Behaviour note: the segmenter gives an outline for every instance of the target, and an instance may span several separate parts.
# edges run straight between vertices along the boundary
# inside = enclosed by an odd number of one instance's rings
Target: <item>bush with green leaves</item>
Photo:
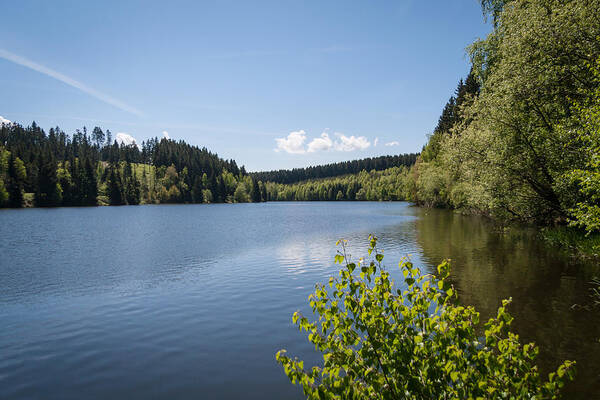
[[[294,313],[292,321],[309,334],[308,338],[323,355],[323,363],[305,371],[303,361],[288,357],[283,349],[275,355],[293,384],[301,384],[306,396],[311,399],[528,399],[558,398],[562,386],[574,376],[574,362],[566,361],[544,381],[534,363],[539,350],[532,344],[521,345],[518,336],[508,330],[513,319],[505,309],[511,300],[504,300],[495,318],[488,320],[480,337],[478,331],[479,315],[473,307],[457,305],[455,289],[448,281],[449,263],[439,264],[437,277],[421,273],[409,260],[399,263],[404,282],[403,289],[395,289],[393,280],[382,264],[383,254],[377,247],[377,239],[371,236],[368,251],[370,258],[352,262],[344,240],[337,243],[342,246],[334,260],[343,266],[338,277],[331,277],[327,285],[317,284],[315,292],[309,297],[311,308],[319,320],[312,322],[299,312]]]

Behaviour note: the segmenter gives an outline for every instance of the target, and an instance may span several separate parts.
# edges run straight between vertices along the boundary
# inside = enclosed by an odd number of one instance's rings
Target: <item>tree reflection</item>
[[[540,347],[540,365],[543,372],[554,368],[564,359],[576,360],[578,374],[572,390],[577,397],[586,398],[595,393],[600,393],[600,382],[598,378],[598,361],[600,357],[600,319],[597,314],[572,308],[572,304],[586,304],[590,302],[590,280],[598,270],[598,264],[572,259],[540,241],[535,230],[531,228],[514,228],[506,229],[495,226],[484,218],[460,215],[449,211],[416,209],[419,218],[415,220],[417,242],[422,251],[421,257],[424,264],[432,266],[447,258],[452,259],[452,280],[459,293],[459,300],[465,304],[474,305],[484,319],[489,318],[505,298],[514,298],[509,310],[515,318],[513,329],[522,336],[523,341],[535,341]]]

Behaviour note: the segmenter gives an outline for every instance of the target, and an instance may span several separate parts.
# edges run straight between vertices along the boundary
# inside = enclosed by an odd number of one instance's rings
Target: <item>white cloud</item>
[[[143,116],[143,113],[135,108],[121,101],[87,86],[80,82],[56,71],[25,58],[2,49],[0,49],[0,58],[1,58],[14,63],[38,72],[60,81],[68,85],[76,88],[90,95],[95,98],[122,110],[139,116]]]
[[[329,137],[329,135],[325,132],[321,133],[321,137],[313,139],[308,145],[308,149],[307,152],[325,151],[329,150],[334,146],[333,142]]]
[[[278,152],[283,151],[293,154],[301,154],[305,153],[304,144],[306,140],[306,134],[304,130],[291,132],[286,138],[276,138],[277,148],[274,150]]]
[[[373,144],[375,148],[378,144],[379,140],[379,139],[380,138],[376,137]]]
[[[363,136],[356,137],[353,135],[348,137],[340,133],[336,133],[336,136],[340,139],[335,141],[335,149],[338,151],[344,151],[346,152],[358,150],[363,150],[367,149],[371,145],[367,138]]]
[[[135,145],[139,147],[135,138],[127,133],[119,132],[118,134],[117,132],[115,139],[118,144],[123,144],[127,146],[131,145]]]
[[[389,142],[385,143],[385,146],[398,146],[400,143],[397,141],[391,141],[393,142]]]
[[[167,138],[165,139],[170,140],[170,138],[169,134],[166,130],[162,132],[164,138]]]
[[[0,116],[0,126],[4,125],[8,125],[12,124],[12,121],[9,120],[4,118],[5,117]]]
[[[341,133],[335,133],[336,141],[332,140],[327,132],[323,132],[319,137],[313,139],[305,146],[307,138],[304,130],[291,132],[286,138],[275,138],[277,145],[276,152],[284,151],[293,154],[297,154],[312,153],[320,151],[327,151],[331,150],[345,152],[360,150],[364,150],[371,146],[370,140],[363,136],[347,136]],[[378,142],[378,137],[375,141]]]

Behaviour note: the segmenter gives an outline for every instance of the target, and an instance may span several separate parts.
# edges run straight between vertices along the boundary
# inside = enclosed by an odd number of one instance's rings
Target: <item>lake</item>
[[[535,341],[541,346],[540,362],[544,372],[566,359],[577,360],[577,380],[568,389],[568,398],[596,398],[600,392],[600,314],[572,308],[573,304],[589,304],[589,281],[598,271],[596,264],[573,259],[541,243],[533,229],[502,230],[483,219],[440,210],[424,210],[405,203],[317,202],[291,203],[138,206],[115,207],[0,210],[0,399],[162,399],[185,398],[212,399],[263,399],[302,398],[301,390],[290,383],[273,356],[281,347],[313,364],[319,355],[290,321],[294,310],[308,311],[307,298],[316,282],[323,282],[340,267],[333,264],[336,239],[348,238],[352,255],[365,255],[369,232],[378,235],[388,269],[395,269],[400,258],[409,254],[416,265],[429,272],[444,258],[452,258],[452,278],[462,303],[474,305],[485,319],[493,314],[503,298],[513,297],[510,311],[516,319],[513,325],[524,341]]]

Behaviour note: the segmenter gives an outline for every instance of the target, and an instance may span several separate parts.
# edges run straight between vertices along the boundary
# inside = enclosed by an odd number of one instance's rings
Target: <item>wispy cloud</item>
[[[385,143],[385,146],[391,147],[392,146],[397,146],[401,144],[397,141],[393,141]]]
[[[210,55],[206,58],[211,59],[217,59],[215,60],[221,59],[225,60],[226,59],[232,59],[246,57],[255,57],[270,56],[285,55],[285,52],[268,50],[241,50],[237,51],[217,54]]]
[[[163,136],[165,139],[170,140],[170,136],[168,132],[169,131],[163,130],[165,131],[162,131]]]
[[[80,90],[83,92],[88,94],[95,98],[122,110],[138,116],[143,116],[143,113],[135,108],[121,101],[87,86],[84,84],[61,73],[25,58],[2,49],[0,49],[0,58],[4,59],[48,76]]]

